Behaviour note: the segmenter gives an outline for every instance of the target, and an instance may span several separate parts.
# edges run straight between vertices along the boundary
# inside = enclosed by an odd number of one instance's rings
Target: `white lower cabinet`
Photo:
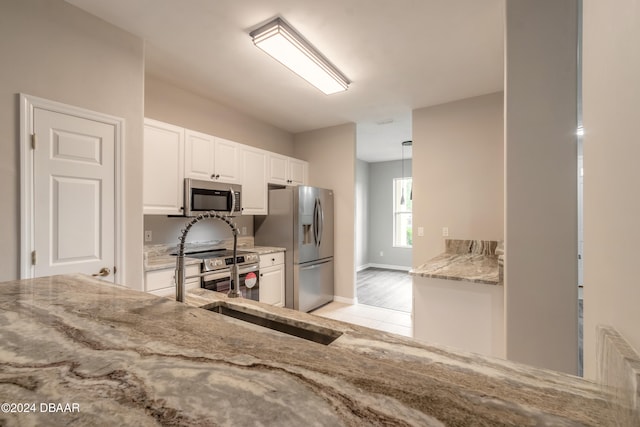
[[[168,296],[175,295],[175,268],[171,268],[169,269],[155,270],[149,271],[145,273],[145,291],[160,296]],[[200,273],[200,268],[199,263],[195,265],[189,265],[185,267],[185,278]],[[187,289],[200,287],[200,278],[193,278],[185,280],[185,288]]]
[[[268,254],[260,255],[260,285],[259,300],[261,302],[281,307],[284,306],[284,299],[285,291],[284,287],[285,283],[284,252]]]

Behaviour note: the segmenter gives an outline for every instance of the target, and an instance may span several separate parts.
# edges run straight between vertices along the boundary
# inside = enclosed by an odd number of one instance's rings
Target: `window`
[[[394,234],[394,241],[393,245],[396,247],[412,247],[412,178],[396,178],[393,183],[394,187],[393,195],[394,199]]]

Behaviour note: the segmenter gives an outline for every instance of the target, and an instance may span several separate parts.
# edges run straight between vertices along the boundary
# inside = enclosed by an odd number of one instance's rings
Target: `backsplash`
[[[162,215],[144,215],[144,231],[151,231],[152,236],[152,240],[143,242],[145,246],[154,245],[177,245],[181,231],[190,219],[182,217],[170,217]],[[232,238],[232,232],[228,225],[220,221],[213,220],[209,221],[203,221],[195,225],[190,231],[187,237],[187,243],[207,242],[226,240]],[[234,221],[240,232],[240,237],[251,237],[254,235],[253,228],[253,216],[235,216]]]
[[[468,240],[446,239],[445,242],[445,252],[450,253],[466,254],[485,255],[496,255],[496,249],[498,245],[498,241],[478,240]]]

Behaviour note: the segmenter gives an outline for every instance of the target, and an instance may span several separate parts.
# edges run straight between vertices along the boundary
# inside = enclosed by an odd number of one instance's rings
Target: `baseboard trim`
[[[370,265],[372,264],[365,264],[360,266],[359,265],[356,269],[356,272],[359,272],[364,270],[372,266]]]
[[[412,267],[404,266],[393,265],[383,264],[371,263],[366,265],[369,267],[367,267],[386,269],[393,270],[406,271],[410,271]]]
[[[353,305],[357,304],[357,297],[353,298],[348,298],[337,296],[334,295],[334,299],[332,299],[336,302]]]

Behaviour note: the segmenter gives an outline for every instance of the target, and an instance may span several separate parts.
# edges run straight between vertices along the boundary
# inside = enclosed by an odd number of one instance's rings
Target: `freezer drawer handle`
[[[322,262],[318,262],[312,265],[303,267],[300,268],[300,271],[313,269],[323,264],[329,263],[333,260],[330,259]]]

